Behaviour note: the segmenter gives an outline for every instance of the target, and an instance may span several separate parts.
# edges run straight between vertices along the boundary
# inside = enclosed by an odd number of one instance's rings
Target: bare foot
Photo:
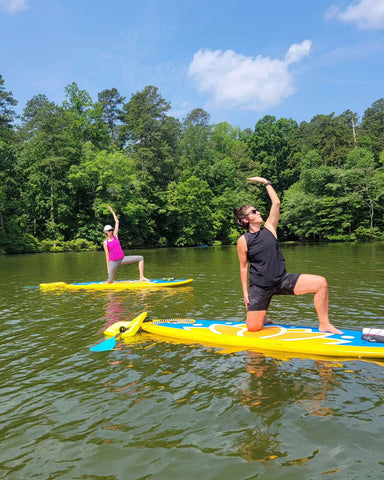
[[[319,331],[324,332],[328,332],[334,334],[343,334],[343,332],[339,330],[331,324],[330,323],[326,326],[319,326]]]
[[[141,277],[140,280],[141,281],[149,281],[149,279],[145,277]]]

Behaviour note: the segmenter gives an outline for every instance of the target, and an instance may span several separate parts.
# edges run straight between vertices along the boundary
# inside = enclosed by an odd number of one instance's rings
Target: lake
[[[131,253],[145,255],[145,276],[152,278],[171,277],[194,278],[193,285],[174,289],[107,292],[97,291],[40,291],[37,287],[40,282],[105,280],[106,276],[104,252],[44,254],[0,257],[1,399],[2,418],[0,464],[0,477],[8,479],[183,480],[317,479],[346,480],[384,478],[383,435],[384,428],[383,387],[383,363],[370,361],[279,356],[172,342],[143,333],[117,345],[113,352],[91,353],[89,348],[104,339],[103,329],[115,321],[131,319],[144,310],[156,317],[188,316],[224,320],[245,320],[236,247],[222,247],[137,250]],[[339,328],[384,327],[384,243],[361,244],[282,245],[288,271],[324,275],[329,282],[331,322]],[[297,297],[274,297],[268,314],[275,322],[318,325],[312,295]],[[116,279],[138,278],[137,264],[118,268]]]

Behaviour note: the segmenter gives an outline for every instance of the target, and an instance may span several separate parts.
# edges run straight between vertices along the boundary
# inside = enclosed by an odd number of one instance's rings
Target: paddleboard
[[[244,322],[219,321],[188,318],[179,318],[177,319],[153,319],[142,323],[141,328],[146,332],[169,338],[181,340],[187,343],[201,343],[205,345],[238,347],[249,350],[282,352],[294,354],[350,358],[354,357],[361,358],[384,358],[384,343],[375,343],[362,339],[363,332],[355,330],[344,330],[342,335],[321,332],[316,328],[301,326],[274,324],[265,326],[260,332],[249,332]],[[115,335],[124,322],[119,322],[110,326],[106,334]],[[120,338],[125,338],[123,333]],[[130,322],[126,322],[128,326]]]
[[[102,282],[90,282],[74,283],[68,284],[64,282],[42,283],[39,285],[41,289],[45,290],[52,289],[83,290],[87,289],[98,290],[113,290],[138,289],[172,287],[184,286],[193,282],[193,279],[162,278],[163,279],[151,279],[147,281],[131,280],[127,280],[115,281],[114,283]]]

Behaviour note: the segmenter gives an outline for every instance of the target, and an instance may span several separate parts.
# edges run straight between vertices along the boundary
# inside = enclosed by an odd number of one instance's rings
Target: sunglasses
[[[253,209],[249,211],[245,216],[249,216],[251,214],[261,213],[255,209]]]
[[[106,230],[109,232],[113,232],[113,229],[108,229],[110,230]]]

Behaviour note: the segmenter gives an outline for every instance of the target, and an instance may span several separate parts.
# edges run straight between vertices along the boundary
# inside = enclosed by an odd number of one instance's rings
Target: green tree
[[[311,150],[316,150],[321,157],[324,164],[334,166],[342,166],[345,160],[347,154],[354,146],[353,137],[350,132],[350,126],[346,125],[345,116],[335,117],[333,113],[329,115],[317,115],[313,117],[310,123],[304,122],[300,124],[297,140],[297,144],[298,150],[304,154]]]
[[[366,109],[362,118],[362,122],[358,129],[358,134],[362,137],[361,146],[367,148],[373,152],[376,160],[378,160],[384,148],[384,98],[381,98],[372,104],[372,106]]]
[[[177,167],[175,159],[180,127],[179,121],[171,117],[167,117],[166,113],[170,108],[170,103],[164,100],[155,86],[147,86],[141,91],[133,95],[128,103],[123,105],[121,119],[123,124],[120,128],[120,135],[127,147],[127,152],[132,156],[143,173],[155,178],[155,182],[161,190],[165,188],[168,182],[174,179]]]
[[[77,83],[73,82],[65,88],[66,99],[63,103],[63,108],[66,116],[68,117],[67,122],[67,128],[68,142],[77,150],[77,155],[81,155],[82,146],[89,141],[100,148],[105,148],[110,144],[110,140],[108,132],[108,128],[103,119],[103,106],[99,103],[93,104],[91,97],[85,90],[80,90]]]
[[[124,103],[125,97],[121,96],[116,88],[104,90],[98,94],[98,101],[102,107],[102,118],[106,125],[107,125],[112,144],[116,144],[118,140],[119,128],[119,118],[121,117],[122,113],[121,107]]]
[[[339,240],[346,239],[351,233],[352,214],[351,209],[351,198],[349,194],[343,191],[342,180],[339,173],[340,169],[323,164],[320,155],[315,151],[310,151],[303,158],[301,162],[301,169],[300,180],[289,189],[285,194],[282,208],[281,225],[286,231],[288,235],[294,235],[303,240],[309,238],[313,240]]]
[[[14,160],[14,154],[15,134],[13,125],[16,115],[14,108],[18,102],[13,97],[12,92],[5,90],[4,81],[3,77],[0,74],[0,179],[2,186],[9,175],[12,176],[12,167]]]
[[[179,148],[180,164],[183,171],[188,171],[192,175],[200,177],[204,177],[207,165],[211,164],[212,154],[209,148],[209,141],[212,128],[210,124],[210,116],[205,110],[198,108],[192,110],[183,121],[183,125]]]
[[[348,154],[344,176],[345,174],[346,189],[352,191],[355,197],[360,200],[363,211],[367,209],[368,215],[366,219],[360,215],[359,224],[362,226],[367,226],[373,233],[375,226],[375,211],[379,211],[382,218],[383,207],[382,202],[384,195],[384,172],[383,167],[376,168],[376,162],[373,153],[363,148],[357,148]]]
[[[320,197],[326,193],[327,185],[334,181],[335,172],[335,168],[323,164],[320,156],[317,152],[312,150],[307,153],[302,159],[301,164],[300,184],[304,191],[308,193],[314,194]]]
[[[296,183],[289,188],[285,193],[284,202],[282,206],[281,219],[280,225],[289,232],[288,233],[302,240],[309,238],[318,239],[321,237],[321,232],[319,224],[316,221],[316,215],[319,210],[319,199],[313,194],[306,193],[301,187],[299,183]]]
[[[202,177],[208,181],[212,190],[215,195],[221,195],[224,189],[235,191],[242,188],[244,184],[244,175],[240,169],[240,164],[249,163],[247,144],[240,140],[240,128],[233,128],[228,122],[221,122],[213,127],[209,141],[209,146],[211,154],[211,160],[204,168]]]
[[[293,144],[298,132],[298,127],[296,122],[291,119],[286,119],[282,118],[277,120],[272,116],[266,116],[257,122],[253,135],[248,139],[249,152],[249,156],[254,163],[249,166],[253,169],[247,173],[251,174],[256,167],[259,174],[269,179],[274,185],[282,198],[283,192],[293,183],[298,179],[298,172],[294,161],[293,152]]]
[[[17,159],[15,169],[18,183],[21,187],[24,210],[27,214],[29,220],[25,227],[28,231],[31,227],[38,230],[40,236],[58,240],[62,238],[71,225],[71,213],[69,209],[69,194],[66,182],[66,178],[70,165],[78,159],[79,152],[75,145],[68,140],[68,132],[70,128],[65,110],[48,101],[45,96],[36,96],[28,103],[23,113],[23,123],[20,129],[20,136],[23,140],[18,150]]]
[[[213,215],[211,209],[212,193],[207,182],[194,176],[187,179],[176,184],[172,182],[168,187],[168,202],[167,209],[168,223],[173,233],[173,238],[169,239],[171,244],[178,246],[209,244],[213,241],[214,236],[212,227],[213,223]]]
[[[0,74],[0,252],[5,251],[15,253],[27,251],[26,247],[27,239],[23,232],[19,221],[23,212],[23,205],[20,195],[20,185],[18,181],[15,169],[16,159],[16,154],[18,147],[18,139],[13,123],[16,118],[16,114],[14,108],[18,103],[13,97],[12,92],[5,90],[4,81]]]
[[[137,155],[142,171],[147,171],[151,164],[160,134],[161,126],[166,117],[166,113],[170,108],[170,103],[164,100],[155,86],[146,86],[142,91],[138,92],[132,96],[129,102],[123,105],[121,119],[123,124],[120,129],[121,138],[127,143],[133,153]]]
[[[73,165],[70,170],[68,181],[72,195],[73,210],[77,213],[76,217],[78,237],[85,238],[96,243],[100,240],[100,233],[102,225],[97,219],[104,219],[104,223],[110,222],[110,214],[106,208],[106,204],[112,204],[115,210],[120,212],[121,227],[119,237],[124,245],[142,245],[156,237],[155,226],[152,216],[156,206],[151,204],[147,198],[145,182],[142,173],[138,172],[134,160],[118,149],[111,151],[99,151],[90,144],[86,146],[84,158],[80,165]]]
[[[14,99],[11,91],[6,91],[4,86],[5,82],[1,74],[0,77],[0,130],[2,137],[4,134],[4,130],[12,128],[12,124],[16,116],[16,113],[14,109],[18,102]]]
[[[357,146],[357,142],[356,127],[358,123],[359,119],[358,115],[350,110],[347,110],[340,115],[339,115],[338,119],[345,125],[350,129],[351,136],[353,140],[353,143],[355,147]]]

